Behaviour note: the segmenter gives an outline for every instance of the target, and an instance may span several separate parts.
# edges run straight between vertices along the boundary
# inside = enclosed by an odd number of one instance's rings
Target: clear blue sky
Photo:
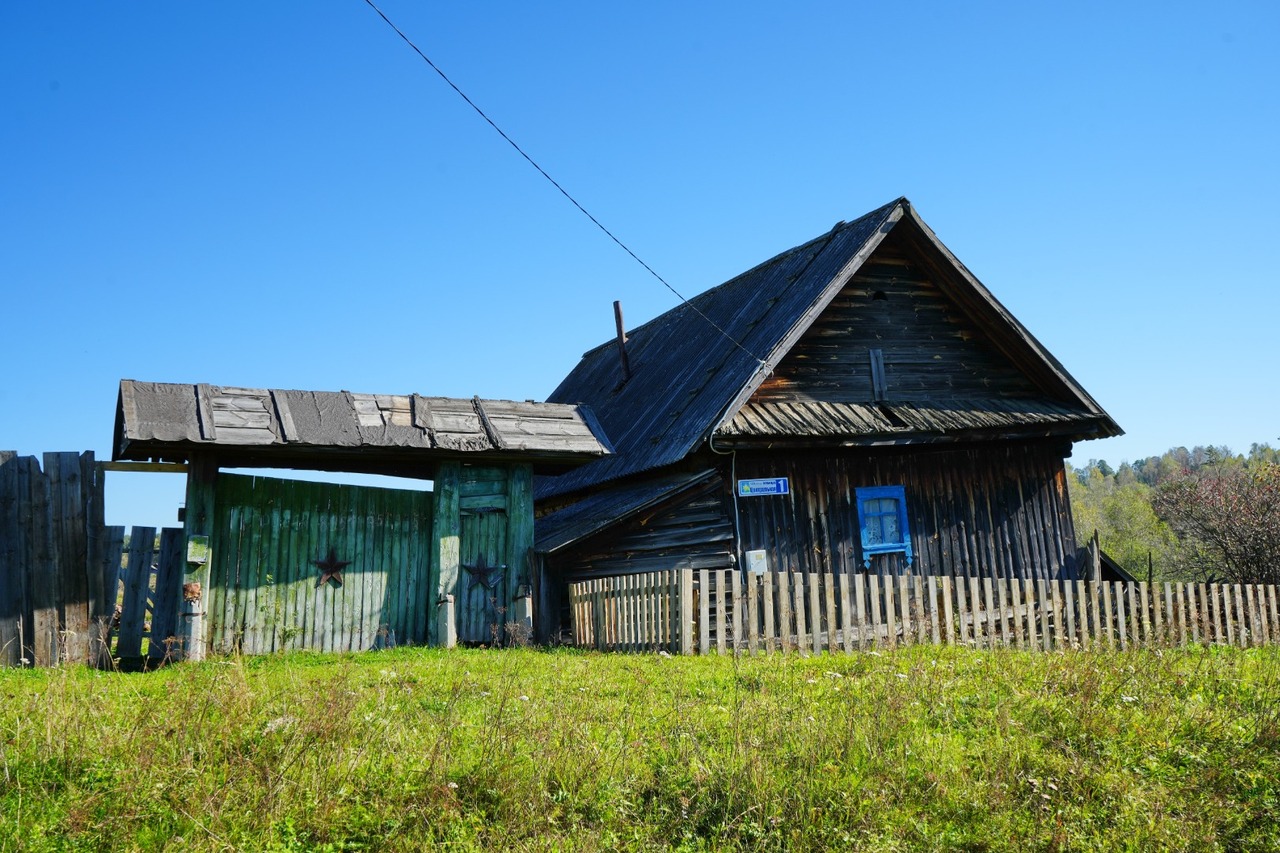
[[[1280,225],[1280,4],[1272,3],[544,3],[428,3],[381,0],[382,9],[557,180],[686,296],[699,292],[844,220],[906,194],[946,244],[1041,339],[1129,433],[1123,438],[1077,445],[1073,461],[1137,459],[1178,445],[1276,443],[1280,430],[1275,337],[1280,306],[1274,257]],[[119,379],[543,400],[584,351],[612,335],[611,301],[621,299],[631,327],[675,305],[675,298],[602,235],[477,117],[361,0],[313,2],[6,2],[0,9],[0,447],[27,453],[90,449],[108,459]],[[107,513],[111,522],[160,524],[171,520],[182,478],[110,474]]]

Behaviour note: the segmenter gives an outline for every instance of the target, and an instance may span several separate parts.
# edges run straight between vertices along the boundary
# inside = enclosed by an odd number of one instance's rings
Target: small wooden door
[[[505,507],[487,506],[461,510],[460,567],[457,612],[458,639],[462,642],[497,644],[503,642],[503,625],[512,618],[507,612],[510,601],[509,568],[506,564],[508,520]]]

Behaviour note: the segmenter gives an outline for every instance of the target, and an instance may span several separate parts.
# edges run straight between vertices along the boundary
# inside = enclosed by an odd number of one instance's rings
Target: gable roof
[[[607,455],[610,447],[588,411],[573,405],[433,397],[241,388],[196,384],[148,383],[125,379],[120,382],[113,458],[117,460],[188,459],[195,453],[216,453],[224,465],[281,467],[392,473],[449,458],[477,461],[525,461],[541,468],[562,468]]]
[[[616,454],[539,484],[539,497],[567,493],[679,461],[713,435],[738,436],[749,434],[751,419],[743,410],[752,395],[891,231],[906,238],[925,257],[945,296],[986,332],[992,344],[1043,392],[1044,400],[1022,401],[1025,413],[986,401],[954,401],[937,412],[905,404],[904,410],[887,417],[879,407],[847,406],[833,413],[833,435],[867,438],[867,443],[881,443],[884,439],[926,440],[958,431],[988,429],[1007,435],[1010,426],[1054,425],[1052,433],[1077,438],[1120,434],[1118,426],[1052,356],[940,242],[904,197],[851,221],[838,223],[829,233],[787,251],[629,332],[627,349],[632,375],[624,384],[613,341],[589,351],[549,398],[552,402],[589,404],[613,443]],[[791,413],[801,419],[824,414],[814,410]]]

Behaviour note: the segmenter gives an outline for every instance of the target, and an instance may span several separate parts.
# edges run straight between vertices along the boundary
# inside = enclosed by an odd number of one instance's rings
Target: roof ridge
[[[626,330],[628,334],[640,333],[659,321],[691,306],[696,309],[700,308],[699,303],[710,301],[718,291],[756,274],[762,269],[778,263],[819,243],[830,240],[841,232],[860,225],[900,204],[911,205],[906,196],[900,196],[894,200],[852,220],[840,220],[829,230],[800,244],[784,250],[723,282],[705,290],[653,317],[630,330]],[[611,337],[584,352],[582,359],[607,347],[616,345],[616,337]]]

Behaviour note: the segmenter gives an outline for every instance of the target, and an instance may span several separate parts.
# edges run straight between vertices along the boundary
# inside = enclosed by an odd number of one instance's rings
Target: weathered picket
[[[666,650],[681,653],[798,651],[812,654],[926,643],[1047,650],[1179,645],[1191,642],[1252,646],[1280,642],[1280,597],[1275,586],[1230,584],[1130,583],[979,578],[775,573],[740,575],[737,571],[688,569],[587,580],[569,585],[575,643],[585,646],[618,651]]]
[[[114,619],[112,657],[122,665],[130,667],[143,663],[152,666],[175,657],[178,612],[184,566],[183,533],[182,528],[163,528],[157,540],[156,528],[136,526],[131,529],[126,565],[121,568],[121,541],[114,532],[124,528],[108,528],[109,549],[115,549],[115,572],[108,571],[107,588],[118,601],[118,621]],[[111,636],[106,641],[111,646]]]

